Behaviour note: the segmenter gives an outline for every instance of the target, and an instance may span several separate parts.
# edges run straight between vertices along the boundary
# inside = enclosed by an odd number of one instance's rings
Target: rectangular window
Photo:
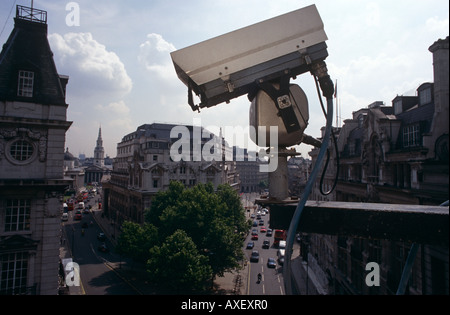
[[[416,125],[411,125],[404,128],[403,131],[403,146],[406,147],[410,147],[419,146],[423,143],[421,143],[420,132],[420,128],[418,124],[414,124]]]
[[[26,71],[21,71],[23,70],[19,71],[18,86],[17,96],[28,97],[33,97],[33,92],[34,76],[34,72]]]
[[[27,284],[28,257],[27,253],[20,252],[18,253],[12,253],[4,254],[0,255],[0,294],[14,295],[19,294],[23,294],[26,292]]]
[[[5,227],[5,232],[22,231],[26,231],[30,230],[30,212],[31,204],[30,200],[26,199],[9,199],[6,204]]]
[[[422,90],[420,93],[419,97],[420,101],[420,105],[423,105],[431,103],[432,99],[431,90],[431,88],[427,88],[429,89]]]

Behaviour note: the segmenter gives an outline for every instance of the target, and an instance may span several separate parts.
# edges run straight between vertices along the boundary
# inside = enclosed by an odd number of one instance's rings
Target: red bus
[[[287,234],[285,230],[281,230],[277,229],[274,232],[274,241],[273,243],[275,247],[278,247],[280,239],[281,240],[286,240]]]

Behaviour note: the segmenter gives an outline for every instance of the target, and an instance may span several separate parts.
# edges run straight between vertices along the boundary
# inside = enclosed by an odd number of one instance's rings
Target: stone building
[[[0,294],[29,294],[56,295],[58,291],[58,274],[59,262],[61,197],[69,184],[64,178],[63,170],[64,162],[65,134],[71,124],[66,117],[68,105],[65,99],[68,77],[58,74],[47,38],[47,12],[18,5],[14,28],[11,33],[0,54]]]
[[[448,151],[449,123],[449,37],[434,43],[428,50],[433,54],[434,82],[426,82],[418,87],[416,96],[396,96],[392,101],[392,105],[385,106],[382,102],[375,102],[353,113],[353,118],[345,121],[343,127],[337,131],[338,135],[339,170],[337,187],[331,195],[324,196],[319,193],[319,181],[309,198],[313,200],[428,205],[439,205],[449,199],[449,155]],[[307,255],[310,267],[314,272],[319,286],[330,294],[395,294],[411,244],[378,239],[360,239],[336,236],[312,234],[304,235],[302,243],[303,254]],[[407,294],[449,294],[449,265],[448,247],[424,244],[420,244],[409,284],[407,290]],[[380,287],[365,286],[366,266],[368,262],[377,262],[380,266]],[[336,154],[334,147],[330,146],[333,158],[329,165],[328,175],[324,183],[327,189],[331,184],[337,171]],[[315,150],[310,153],[314,162],[319,150]],[[313,290],[314,284],[309,287]]]
[[[122,141],[117,146],[117,155],[114,161],[110,181],[103,184],[103,210],[108,217],[119,224],[126,220],[143,223],[145,210],[151,207],[152,197],[160,191],[168,188],[171,181],[179,181],[188,187],[201,183],[212,183],[215,188],[221,184],[227,183],[239,190],[239,178],[233,161],[224,161],[224,155],[228,150],[222,138],[213,134],[195,139],[195,133],[202,134],[204,129],[200,127],[184,126],[177,126],[170,124],[160,124],[156,123],[139,126],[136,131],[123,137]],[[180,138],[178,133],[174,136],[170,134],[173,128],[177,128],[184,133],[185,138]],[[205,157],[205,153],[211,153],[214,146],[214,152],[222,152],[213,159]],[[184,156],[180,161],[173,155]],[[223,150],[215,150],[221,146]]]
[[[241,183],[240,188],[240,192],[244,193],[248,193],[255,192],[259,193],[264,190],[268,184],[268,172],[260,172],[260,166],[268,163],[264,161],[259,159],[256,152],[250,152],[246,149],[242,149],[237,147],[233,147],[233,155],[236,162],[236,167],[239,174],[240,181]]]

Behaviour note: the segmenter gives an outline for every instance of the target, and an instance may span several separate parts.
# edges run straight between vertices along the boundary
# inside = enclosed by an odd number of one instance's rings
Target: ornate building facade
[[[103,205],[104,213],[115,222],[119,224],[127,220],[143,224],[144,218],[144,211],[151,208],[152,197],[160,191],[168,188],[171,181],[179,181],[188,187],[201,183],[211,183],[215,187],[226,182],[239,191],[239,178],[234,161],[225,162],[223,156],[219,155],[216,159],[207,160],[202,156],[195,157],[196,153],[195,145],[202,151],[208,143],[213,143],[215,148],[222,147],[222,153],[226,154],[230,150],[221,138],[213,134],[208,137],[202,137],[196,145],[194,141],[194,126],[180,126],[186,132],[189,139],[179,147],[175,144],[180,142],[179,135],[171,136],[171,130],[178,126],[167,124],[147,124],[138,127],[136,131],[123,137],[122,141],[117,146],[117,155],[114,161],[110,182],[103,183]],[[174,160],[172,153],[179,154],[182,147],[185,152],[184,158],[178,161]],[[203,134],[204,129],[197,126],[199,134]],[[174,144],[177,151],[171,151]]]
[[[56,295],[58,291],[58,273],[59,261],[61,197],[69,184],[65,179],[63,174],[64,160],[65,134],[71,124],[66,117],[68,105],[65,99],[67,76],[61,76],[57,72],[47,37],[47,12],[18,5],[14,28],[0,54],[0,294],[29,294]]]
[[[342,128],[336,130],[338,141],[339,171],[337,171],[337,156],[333,146],[330,146],[333,158],[329,165],[328,175],[324,183],[325,191],[331,187],[336,173],[338,173],[338,183],[333,193],[327,196],[320,195],[318,183],[309,199],[336,201],[428,205],[439,205],[449,199],[449,153],[448,149],[449,129],[449,38],[435,42],[428,50],[433,54],[434,82],[426,82],[418,87],[416,96],[396,96],[392,101],[392,105],[386,106],[381,102],[376,102],[353,113],[352,119],[346,120]],[[320,280],[315,284],[330,294],[395,294],[411,246],[409,242],[393,242],[389,240],[353,238],[313,234],[304,236],[301,245],[312,269]],[[449,260],[448,247],[425,244],[421,244],[407,289],[407,294],[449,294]],[[380,287],[369,287],[365,285],[366,265],[370,262],[377,262],[380,266]],[[313,150],[311,155],[315,161],[318,150]],[[309,287],[313,291],[314,283]]]

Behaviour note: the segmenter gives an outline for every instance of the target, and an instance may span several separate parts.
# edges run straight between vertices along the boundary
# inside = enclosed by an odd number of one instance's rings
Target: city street
[[[69,212],[69,220],[63,223],[67,245],[73,256],[73,261],[80,266],[81,289],[82,294],[91,295],[133,295],[137,294],[135,290],[120,277],[108,264],[120,262],[121,258],[112,251],[106,252],[99,251],[99,246],[104,242],[97,239],[98,233],[102,232],[93,217],[97,211],[83,214],[82,220],[74,220],[75,210]],[[105,243],[109,250],[113,247],[106,238]],[[84,235],[82,235],[82,223],[86,223],[88,227],[84,229]],[[101,215],[99,211],[97,215]],[[94,205],[94,202],[89,203]]]
[[[257,227],[252,227],[251,230],[255,228],[258,232],[258,240],[251,240],[252,236],[250,232],[244,243],[244,252],[247,258],[249,265],[247,292],[245,293],[248,295],[284,295],[284,286],[282,272],[282,266],[279,265],[277,259],[277,252],[278,248],[273,247],[273,236],[268,236],[260,231],[262,225],[258,225]],[[259,262],[251,262],[250,259],[252,251],[259,251]],[[276,268],[270,268],[266,265],[269,258],[274,258],[276,262]],[[264,226],[268,229],[269,223],[269,213],[261,217],[264,222]],[[254,242],[254,249],[246,249],[246,247],[249,242]],[[270,244],[269,248],[263,248],[263,244],[264,240],[268,240]],[[261,281],[258,283],[258,273],[260,273],[262,277]]]

